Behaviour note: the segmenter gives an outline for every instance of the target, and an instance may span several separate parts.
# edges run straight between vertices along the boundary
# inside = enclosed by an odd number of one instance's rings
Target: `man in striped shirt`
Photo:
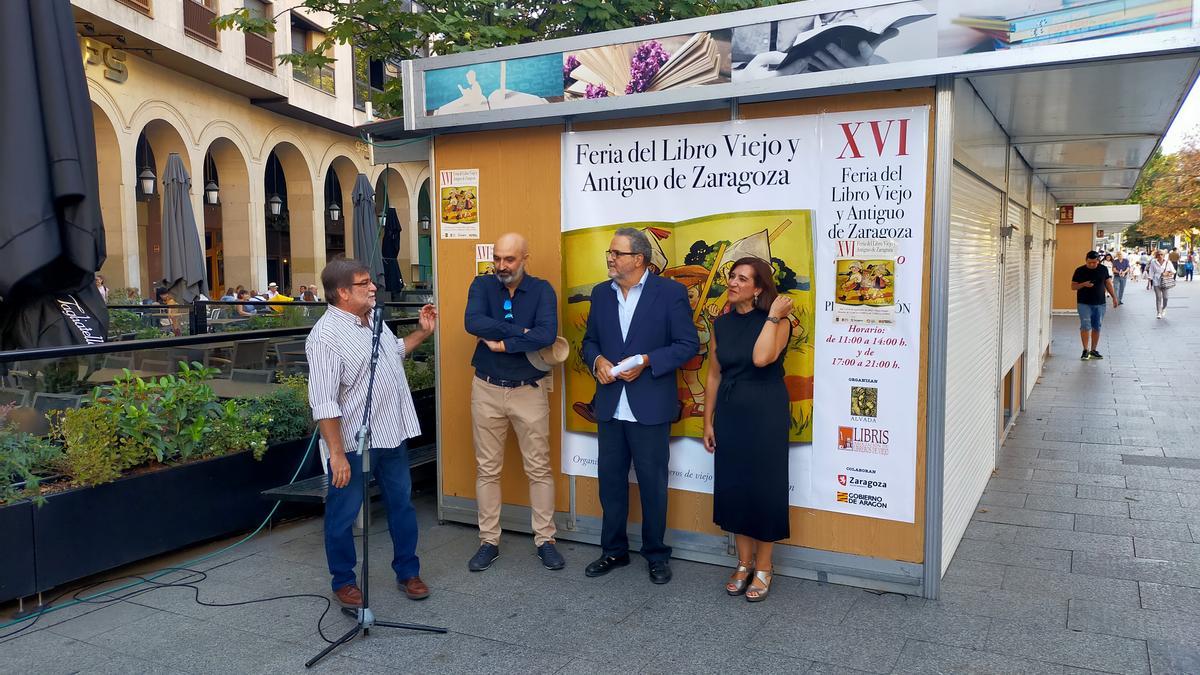
[[[358,454],[356,437],[366,405],[373,334],[370,318],[377,292],[368,268],[357,260],[335,259],[322,270],[321,281],[330,306],[312,329],[305,344],[309,368],[309,397],[314,419],[318,421],[323,459],[330,479],[325,516],[325,546],[333,590],[339,602],[346,607],[361,607],[362,594],[356,583],[355,566],[357,562],[352,527],[362,503],[362,458]],[[420,309],[418,328],[401,340],[386,329],[382,333],[371,408],[370,425],[371,469],[383,495],[394,552],[392,564],[400,588],[413,601],[428,597],[429,589],[419,576],[419,560],[416,555],[417,521],[410,497],[411,487],[407,440],[420,435],[420,428],[403,367],[403,358],[417,348],[436,328],[437,312],[432,304]]]

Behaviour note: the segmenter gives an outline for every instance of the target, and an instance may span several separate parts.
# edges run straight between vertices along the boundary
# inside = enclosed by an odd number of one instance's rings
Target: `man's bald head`
[[[511,288],[515,288],[520,282],[524,274],[524,267],[529,255],[527,242],[524,236],[517,233],[507,233],[500,236],[494,244],[493,259],[496,278],[502,283]]]

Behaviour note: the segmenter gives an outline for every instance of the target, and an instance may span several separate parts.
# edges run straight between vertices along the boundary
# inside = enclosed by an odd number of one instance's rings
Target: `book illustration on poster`
[[[728,53],[728,37],[722,40],[707,31],[688,36],[597,47],[564,55],[564,92],[567,99],[597,98],[716,83],[728,80],[728,74],[722,72]]]
[[[896,271],[897,245],[891,240],[868,240],[845,240],[838,242],[840,251],[843,255],[834,260],[834,323],[860,323],[882,325],[895,324]]]
[[[899,34],[899,30],[905,25],[935,15],[919,3],[901,3],[858,13],[823,24],[818,20],[813,28],[797,35],[792,44],[786,51],[787,55],[774,69],[783,68],[803,59],[810,61],[808,70],[818,71],[826,69],[815,56],[819,53],[826,52],[832,44],[849,54],[860,54],[860,46],[864,41],[874,49],[884,41]]]
[[[996,49],[1063,43],[1108,36],[1178,29],[1191,26],[1193,0],[1089,0],[1042,12],[1019,15],[979,16],[965,15],[953,19],[953,23],[975,29],[992,38]]]

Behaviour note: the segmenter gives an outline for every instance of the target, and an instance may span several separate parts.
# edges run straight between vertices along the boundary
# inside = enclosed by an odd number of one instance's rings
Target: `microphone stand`
[[[361,475],[363,501],[363,532],[361,548],[362,569],[361,574],[362,606],[356,610],[345,607],[341,608],[343,613],[356,619],[356,625],[306,663],[305,667],[310,668],[338,647],[349,642],[361,632],[365,637],[374,626],[440,633],[447,633],[446,628],[417,624],[401,623],[377,620],[369,607],[369,550],[370,508],[369,477],[371,473],[370,436],[370,422],[374,385],[383,325],[383,305],[377,305],[373,311],[373,337],[366,404],[361,424],[356,436],[357,450],[362,459]]]

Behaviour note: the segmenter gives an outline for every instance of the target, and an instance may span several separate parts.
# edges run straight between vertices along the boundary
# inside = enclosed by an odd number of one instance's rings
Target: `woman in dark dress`
[[[704,441],[706,449],[714,455],[714,523],[735,535],[739,563],[725,588],[730,595],[745,595],[751,603],[767,598],[771,583],[773,542],[789,537],[788,513],[790,408],[784,377],[783,355],[791,335],[792,300],[777,292],[771,265],[756,257],[740,258],[731,269],[728,284],[728,301],[733,310],[714,322],[706,390]]]

